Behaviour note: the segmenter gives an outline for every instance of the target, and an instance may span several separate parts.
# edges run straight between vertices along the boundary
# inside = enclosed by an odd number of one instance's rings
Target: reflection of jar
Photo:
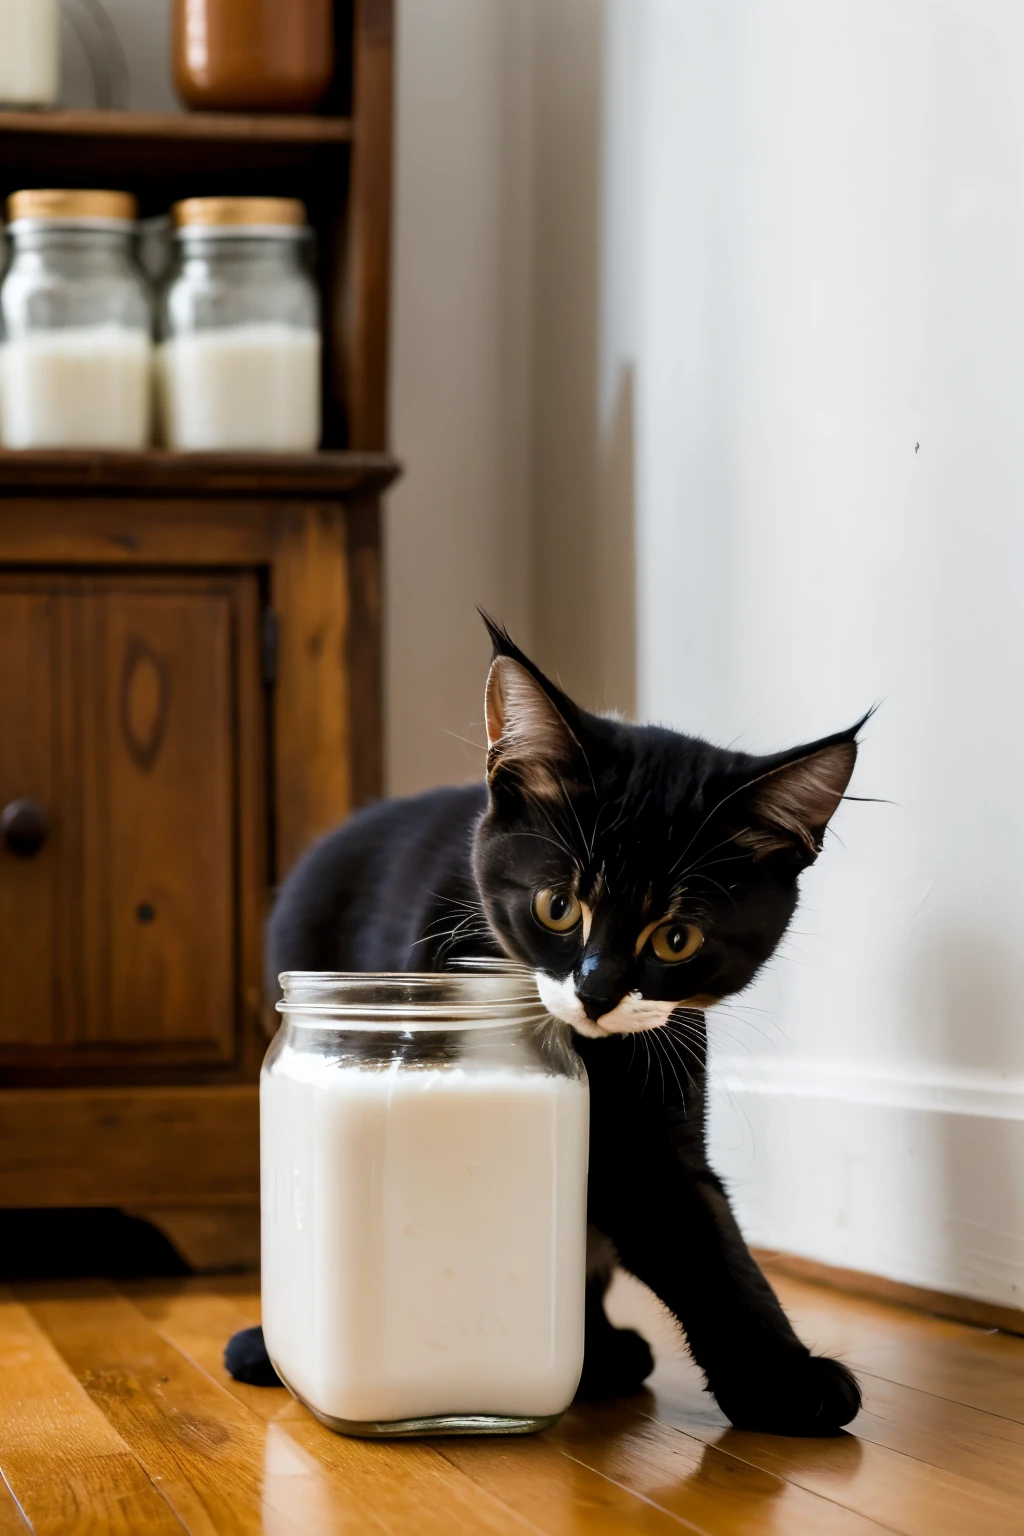
[[[13,194],[8,203],[11,256],[0,292],[0,438],[8,448],[91,447],[139,449],[148,443],[151,412],[151,308],[146,284],[132,254],[136,204],[128,194],[100,191],[26,191]]]
[[[174,76],[178,94],[190,107],[244,111],[303,111],[313,109],[324,97],[333,77],[333,0],[174,0]]]
[[[589,1097],[585,1071],[564,1035],[537,1035],[543,1011],[524,980],[493,963],[483,974],[334,975],[297,972],[282,976],[284,1026],[269,1049],[261,1078],[261,1147],[263,1327],[267,1350],[284,1382],[319,1418],[335,1429],[362,1434],[523,1431],[542,1428],[565,1409],[575,1393],[582,1367]]]
[[[268,198],[207,198],[189,200],[174,207],[176,255],[161,311],[158,378],[164,439],[172,449],[307,451],[317,448],[320,436],[320,344],[318,296],[307,258],[310,236],[301,202]]]
[[[58,0],[3,0],[0,10],[0,106],[52,105],[57,98],[59,73]]]

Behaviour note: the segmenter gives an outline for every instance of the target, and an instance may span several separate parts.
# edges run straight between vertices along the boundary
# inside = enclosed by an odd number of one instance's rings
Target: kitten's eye
[[[533,904],[534,915],[543,927],[558,933],[567,933],[577,926],[582,916],[582,909],[579,901],[574,894],[545,889],[536,894]]]
[[[686,923],[668,923],[657,929],[651,936],[650,942],[653,953],[660,960],[667,963],[675,963],[689,959],[699,950],[704,941],[704,935],[695,925]]]

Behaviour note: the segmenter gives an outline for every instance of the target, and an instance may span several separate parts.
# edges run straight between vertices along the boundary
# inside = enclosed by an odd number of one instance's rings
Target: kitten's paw
[[[861,1406],[861,1390],[853,1374],[839,1361],[796,1350],[789,1350],[767,1363],[751,1362],[748,1373],[731,1382],[715,1381],[710,1384],[719,1405],[736,1428],[794,1436],[832,1436],[855,1417]]]
[[[257,1326],[241,1330],[230,1338],[224,1352],[224,1366],[234,1379],[252,1385],[264,1387],[276,1387],[282,1384],[271,1362],[265,1346],[262,1328]]]
[[[577,1398],[592,1400],[632,1395],[636,1393],[654,1368],[654,1360],[649,1346],[642,1336],[630,1329],[620,1329],[609,1326],[598,1333],[587,1333],[583,1371],[577,1394]]]

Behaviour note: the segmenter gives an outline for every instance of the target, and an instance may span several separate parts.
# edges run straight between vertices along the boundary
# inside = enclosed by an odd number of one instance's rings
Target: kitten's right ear
[[[560,799],[564,780],[573,777],[573,766],[581,750],[573,731],[539,682],[518,660],[506,655],[497,655],[491,663],[485,694],[485,715],[488,739],[487,780],[491,786],[504,782],[541,799]]]

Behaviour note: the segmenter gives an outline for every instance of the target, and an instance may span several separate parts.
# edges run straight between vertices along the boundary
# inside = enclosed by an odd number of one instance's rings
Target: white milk
[[[0,105],[52,105],[57,98],[59,70],[58,0],[0,0]]]
[[[286,1052],[262,1079],[263,1320],[268,1352],[295,1391],[318,1411],[342,1420],[381,1422],[449,1414],[543,1417],[561,1412],[573,1397],[582,1365],[589,1098],[586,1081],[492,1068],[361,1070]]]
[[[318,447],[321,431],[320,402],[320,333],[277,322],[255,322],[172,337],[158,347],[162,429],[167,447],[187,450],[250,449],[272,451],[312,451]]]
[[[8,448],[93,447],[119,449],[140,449],[150,441],[152,345],[146,333],[113,324],[102,324],[34,333],[0,343],[0,441]]]

